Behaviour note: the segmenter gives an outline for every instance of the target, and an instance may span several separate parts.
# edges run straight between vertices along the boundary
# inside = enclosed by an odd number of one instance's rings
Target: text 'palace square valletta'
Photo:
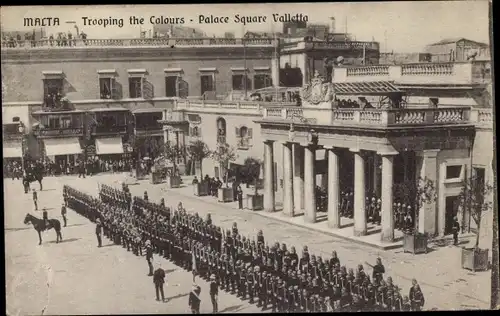
[[[499,307],[498,220],[494,132],[491,25],[492,3],[487,1],[397,2],[96,6],[2,7],[1,53],[6,292],[7,315],[250,313],[467,310],[487,310]]]

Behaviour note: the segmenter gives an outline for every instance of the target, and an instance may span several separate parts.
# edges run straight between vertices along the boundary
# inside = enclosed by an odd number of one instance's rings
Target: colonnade
[[[305,222],[316,223],[317,217],[316,198],[315,194],[316,184],[316,151],[319,147],[315,145],[304,146],[298,143],[288,142],[282,142],[284,171],[283,178],[283,212],[290,217],[303,210]],[[394,240],[393,186],[393,160],[398,151],[392,152],[377,152],[382,161],[381,197],[382,203],[381,240],[389,242]],[[365,198],[365,167],[366,151],[356,148],[350,148],[354,156],[354,236],[363,236],[367,234],[367,224]],[[339,148],[321,146],[326,150],[328,162],[328,208],[327,213],[329,228],[340,228],[340,213]],[[264,160],[265,184],[264,209],[269,212],[275,212],[274,167],[274,141],[265,141],[265,155]]]

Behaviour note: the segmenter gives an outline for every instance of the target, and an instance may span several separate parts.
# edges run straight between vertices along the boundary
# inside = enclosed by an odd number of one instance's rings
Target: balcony
[[[482,84],[491,81],[491,64],[487,61],[473,61],[471,62],[426,63],[407,64],[399,65],[381,65],[354,67],[334,68],[333,82],[340,82],[386,81],[392,81],[398,84],[414,84],[418,85],[455,84],[460,85]]]
[[[115,134],[124,135],[122,134],[127,134],[127,126],[125,125],[123,126],[93,126],[92,129],[92,135],[97,136],[108,135]]]
[[[218,135],[217,138],[217,143],[220,144],[225,144],[226,142],[226,136],[224,135]]]
[[[266,108],[263,115],[264,120],[278,121],[285,121],[324,125],[342,126],[349,127],[362,127],[378,129],[383,128],[398,128],[424,126],[451,125],[468,125],[476,123],[471,120],[471,109],[467,107],[425,108],[397,109],[371,109],[367,110],[359,109],[334,109],[326,111],[317,109],[295,108],[284,107],[282,108]],[[487,113],[479,112],[474,119],[477,121],[485,122],[489,117]]]
[[[152,125],[142,126],[136,126],[134,130],[136,136],[144,136],[159,135],[163,135],[163,128],[161,124],[150,124]]]
[[[46,39],[35,41],[26,40],[16,41],[9,41],[2,40],[1,45],[2,49],[38,49],[42,48],[61,49],[75,48],[96,47],[170,47],[174,46],[179,47],[218,47],[241,46],[249,46],[272,47],[278,42],[272,38],[267,38],[245,39],[239,38],[235,39],[221,38],[135,38],[131,39],[74,39],[68,40]]]
[[[250,140],[250,138],[246,137],[238,137],[237,140],[237,148],[240,150],[246,150],[250,149],[251,145]]]
[[[200,111],[208,113],[216,113],[223,109],[226,113],[247,114],[262,115],[264,107],[289,106],[296,106],[296,103],[288,102],[275,102],[253,101],[237,101],[215,100],[179,100],[176,105],[176,108],[180,110],[188,110]]]
[[[41,138],[62,137],[80,137],[84,136],[84,128],[82,127],[68,128],[50,128],[46,127],[48,128],[43,128],[35,130],[34,129],[34,133],[37,137]]]

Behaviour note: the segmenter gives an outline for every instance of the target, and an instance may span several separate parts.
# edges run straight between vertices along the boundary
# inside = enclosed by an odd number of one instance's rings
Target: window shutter
[[[146,99],[152,99],[153,97],[153,86],[150,82],[145,79],[147,78],[143,78],[142,81],[142,88],[143,98]]]
[[[198,126],[198,137],[201,137],[201,126],[202,125]]]
[[[193,127],[190,126],[189,129],[189,136],[194,136],[193,133]]]
[[[253,137],[252,134],[253,136],[252,132],[253,134],[253,129],[252,128],[248,128],[247,133],[248,138],[252,138]]]
[[[240,131],[239,127],[236,127],[235,129],[235,133],[236,137],[240,137]]]

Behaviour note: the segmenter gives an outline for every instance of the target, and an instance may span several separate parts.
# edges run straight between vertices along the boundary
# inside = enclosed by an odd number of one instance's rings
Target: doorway
[[[445,230],[444,235],[448,235],[452,234],[453,218],[458,215],[459,196],[447,196],[445,202]]]

